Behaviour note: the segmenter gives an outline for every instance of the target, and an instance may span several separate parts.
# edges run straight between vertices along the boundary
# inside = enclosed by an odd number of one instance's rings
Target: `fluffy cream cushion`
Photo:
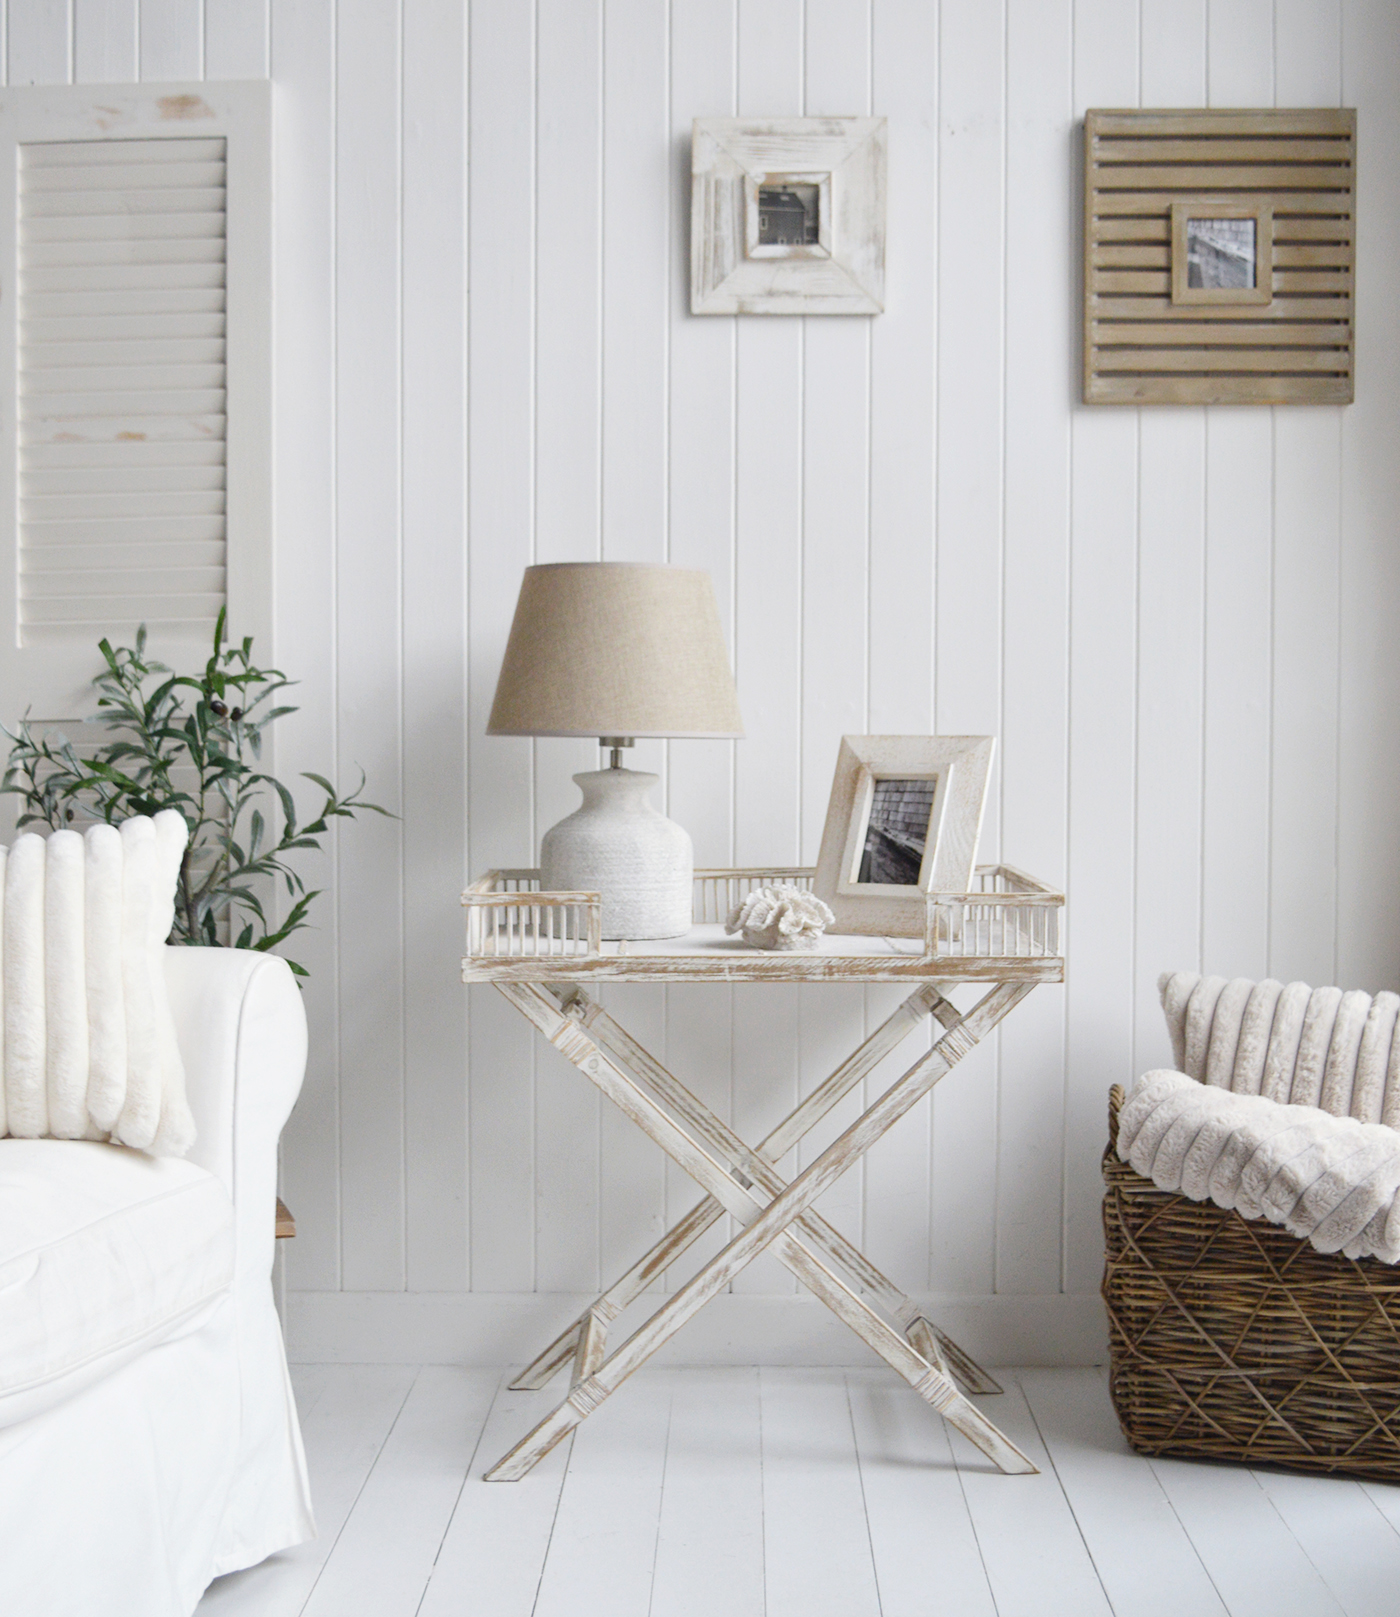
[[[3,1081],[0,1085],[0,1136],[109,1140],[160,1155],[184,1156],[195,1136],[164,978],[163,950],[173,922],[175,890],[188,831],[181,815],[169,809],[153,817],[94,827],[84,835],[65,829],[46,838],[24,834],[0,858],[0,1028],[3,1033]]]

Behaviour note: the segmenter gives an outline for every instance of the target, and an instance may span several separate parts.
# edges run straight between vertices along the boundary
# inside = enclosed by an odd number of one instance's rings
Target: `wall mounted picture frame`
[[[924,937],[928,896],[970,891],[995,745],[991,736],[843,736],[812,890],[835,914],[831,933]]]
[[[691,309],[693,314],[877,314],[883,311],[887,143],[885,118],[846,117],[787,119],[697,118],[692,140]]]
[[[1348,404],[1354,399],[1357,121],[1355,109],[1092,109],[1084,122],[1083,400],[1093,405]]]

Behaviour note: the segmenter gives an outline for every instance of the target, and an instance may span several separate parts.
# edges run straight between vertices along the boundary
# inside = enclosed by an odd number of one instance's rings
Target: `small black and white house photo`
[[[865,832],[857,879],[861,883],[916,887],[918,883],[928,837],[938,778],[876,778],[873,783],[870,813]]]
[[[820,233],[819,208],[819,187],[814,183],[788,182],[778,186],[761,186],[758,193],[759,215],[758,241],[761,246],[787,245],[808,246],[818,242]]]
[[[1252,217],[1189,217],[1186,222],[1187,284],[1190,288],[1213,289],[1254,289],[1257,281],[1257,220]]]

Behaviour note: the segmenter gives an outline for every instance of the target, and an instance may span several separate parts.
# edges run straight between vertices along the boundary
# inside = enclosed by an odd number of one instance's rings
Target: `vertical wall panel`
[[[603,555],[608,560],[657,562],[665,560],[669,232],[666,228],[671,199],[665,144],[669,130],[668,37],[666,9],[645,0],[606,0],[604,65],[603,278]]]
[[[130,82],[137,79],[138,0],[73,0],[73,37],[74,81],[80,83]],[[261,76],[266,70],[264,62],[255,73],[245,76]]]
[[[538,11],[534,263],[535,514],[532,560],[541,563],[597,560],[601,554],[602,450],[603,33],[603,1],[583,3],[543,4]],[[536,1050],[536,1285],[560,1290],[592,1279],[598,1268],[601,1100],[561,1055],[540,1041]],[[555,738],[534,743],[536,835],[575,809],[581,801],[572,774],[598,767],[597,741]]]
[[[1274,94],[1273,74],[1274,14],[1275,0],[1210,0],[1208,11],[1207,105],[1217,107],[1272,106]]]
[[[940,143],[939,168],[937,497],[935,730],[941,733],[999,735],[1001,726],[1003,395],[1005,20],[1001,10],[972,0],[943,0],[940,10]],[[933,1099],[932,1278],[935,1290],[994,1290],[998,1041],[994,1039],[977,1048],[936,1091]],[[999,759],[995,762],[979,858],[993,858],[999,846]]]
[[[1206,431],[1206,592],[1202,892],[1202,963],[1205,970],[1232,975],[1263,976],[1268,968],[1268,946],[1272,569],[1272,411],[1216,408],[1209,412]],[[1208,103],[1230,107],[1273,103],[1273,0],[1216,0],[1209,10]]]
[[[868,707],[861,729],[874,734],[925,734],[933,730],[934,518],[937,349],[937,277],[929,272],[936,260],[938,237],[937,157],[938,153],[938,7],[923,0],[876,0],[872,17],[872,109],[888,117],[891,140],[901,155],[889,172],[889,218],[899,220],[900,250],[888,252],[886,312],[872,323],[870,335],[870,525],[866,614]],[[932,1101],[929,1097],[866,1158],[865,1236],[876,1261],[910,1286],[927,1284]],[[866,1081],[867,1098],[878,1094],[903,1071],[926,1041],[912,1039]],[[865,1007],[866,1031],[873,1030],[899,1000],[897,991],[870,990]]]
[[[669,390],[669,558],[673,565],[704,568],[711,576],[727,645],[734,647],[735,529],[735,318],[689,316],[689,232],[691,124],[694,117],[733,115],[736,91],[736,14],[730,0],[678,0],[671,10],[670,81],[670,259],[666,273],[670,307]],[[733,864],[733,796],[735,750],[748,744],[725,741],[686,741],[668,747],[668,813],[691,832],[698,867]],[[731,1117],[731,1050],[734,989],[714,983],[667,992],[668,1059],[674,1071],[726,1120]],[[667,1165],[667,1222],[673,1221],[693,1204],[698,1194],[687,1174]],[[725,1219],[696,1246],[695,1257],[711,1255],[725,1237]]]
[[[465,127],[461,88],[465,48],[463,10],[456,0],[404,0],[403,33],[405,104],[403,164],[403,700],[405,975],[405,1274],[409,1290],[456,1290],[468,1284],[466,996],[452,966],[461,946],[465,840],[465,480],[462,454],[465,429]]]
[[[1325,787],[1337,779],[1342,412],[1274,410],[1274,511],[1272,753],[1269,971],[1272,976],[1316,983],[1337,981],[1336,901],[1337,793]],[[1341,102],[1340,0],[1277,0],[1275,7],[1276,96],[1280,106],[1332,105]],[[1299,791],[1298,782],[1316,780],[1316,789]]]
[[[364,769],[373,782],[376,800],[401,815],[403,744],[401,308],[401,21],[398,5],[382,5],[337,36],[336,210],[337,284],[337,631],[339,756],[342,771]],[[399,1289],[404,1283],[403,1021],[403,822],[366,815],[342,828],[339,839],[342,1176],[354,1193],[342,1198],[344,1284],[353,1289]]]
[[[1135,712],[1134,690],[1139,411],[1080,409],[1074,414],[1071,439],[1072,560],[1070,585],[1069,732],[1070,817],[1066,882],[1073,908],[1069,911],[1064,1146],[1065,1289],[1082,1292],[1097,1286],[1101,1264],[1099,1156],[1105,1134],[1105,1090],[1131,1072],[1131,1018],[1136,972],[1133,956],[1134,786]],[[1076,0],[1074,12],[1074,111],[1079,119],[1087,108],[1133,106],[1138,98],[1139,45],[1136,13],[1110,0]]]
[[[608,560],[663,563],[668,559],[667,522],[670,217],[672,194],[667,156],[670,109],[668,9],[644,0],[605,0],[603,83],[604,120],[603,179],[602,556]],[[612,1272],[624,1266],[646,1240],[661,1233],[665,1202],[665,1158],[614,1107],[600,1101],[600,1241]],[[665,995],[659,988],[623,989],[608,999],[621,1019],[653,1049],[664,1049]],[[628,756],[632,767],[661,777],[652,797],[664,807],[668,753],[689,744],[640,741]],[[625,1233],[629,1227],[648,1233],[630,1246]]]
[[[1396,208],[1393,178],[1400,166],[1400,14],[1389,0],[1346,0],[1342,24],[1344,104],[1357,105],[1366,145],[1358,164],[1358,218],[1364,222],[1357,273],[1358,310],[1364,310],[1364,344],[1358,356],[1357,402],[1342,415],[1341,712],[1339,771],[1337,979],[1375,989],[1400,987],[1400,813],[1400,677],[1393,626],[1400,594],[1400,556],[1395,541],[1400,495],[1400,470],[1395,453],[1395,421],[1400,389],[1400,313],[1390,289],[1400,252],[1400,210]]]
[[[298,796],[307,807],[312,788],[298,777],[305,769],[336,779],[341,770],[336,751],[336,616],[335,388],[337,373],[335,314],[334,22],[324,8],[282,7],[274,15],[271,51],[278,91],[274,114],[275,156],[274,410],[277,429],[275,493],[277,529],[274,631],[282,667],[299,682],[292,696],[299,710],[277,722],[275,741],[276,769],[308,790]],[[312,974],[304,990],[310,1037],[307,1076],[282,1140],[283,1194],[298,1218],[298,1235],[284,1259],[289,1285],[306,1289],[335,1289],[341,1284],[338,892],[326,857],[305,869],[309,884],[328,888],[317,902],[314,926],[298,934],[296,956]],[[333,855],[338,833],[327,839]]]
[[[871,321],[863,318],[804,319],[802,360],[804,441],[803,472],[800,858],[815,864],[841,734],[862,732],[866,710],[869,543],[869,373]],[[810,116],[866,114],[869,93],[870,20],[864,5],[810,0],[807,8],[805,107]]]
[[[140,34],[139,39],[140,75],[143,80],[189,80],[203,77],[203,0],[140,0]]]
[[[1161,971],[1197,968],[1201,944],[1201,822],[1205,568],[1205,408],[1140,410],[1141,491],[1138,529],[1137,668],[1133,1066],[1136,1071],[1170,1063],[1170,1050],[1155,984]],[[1143,105],[1177,107],[1203,104],[1206,93],[1206,0],[1145,0],[1142,12],[1141,71]]]
[[[1270,759],[1269,755],[1272,483],[1271,470],[1272,424],[1265,411],[1214,410],[1207,424],[1206,518],[1207,522],[1204,796],[1202,875],[1202,965],[1208,971],[1259,977],[1267,973],[1268,937]]]
[[[269,0],[204,0],[204,42],[205,76],[209,78],[256,78],[266,76],[269,70]],[[451,33],[443,43],[449,47],[444,54],[445,63],[454,67],[460,84],[460,52],[455,57],[450,49]]]
[[[67,83],[71,78],[72,22],[69,0],[29,0],[29,4],[9,4],[5,12],[7,55],[7,82],[11,85]]]
[[[799,852],[802,862],[816,863],[841,734],[862,732],[868,707],[869,431],[871,321],[860,317],[803,320],[802,654]],[[834,0],[808,0],[806,10],[804,106],[808,116],[865,114],[869,111],[871,24],[867,6]],[[829,990],[808,985],[801,992],[802,1055],[799,1082],[803,1094],[820,1082],[861,1039],[864,995],[860,989]],[[865,1170],[860,1163],[823,1199],[823,1212],[835,1225],[859,1239]],[[832,1113],[828,1128],[840,1130],[859,1115],[861,1097],[855,1092]],[[813,1144],[799,1152],[799,1166],[816,1154]]]
[[[738,864],[787,863],[798,859],[800,794],[803,435],[803,317],[736,321],[736,571],[735,672],[747,738],[736,749],[734,858]],[[800,995],[793,985],[741,985],[734,990],[734,1124],[746,1138],[758,1139],[798,1102]],[[804,42],[802,0],[746,0],[739,8],[737,113],[742,116],[792,116],[802,114]],[[733,1290],[792,1292],[795,1282],[769,1257],[750,1265],[735,1281]]]
[[[1071,7],[1020,0],[1007,9],[1005,435],[1004,689],[1001,720],[1002,846],[1009,861],[1058,884],[1064,880],[1066,820],[1070,405],[1063,386],[1075,363],[1073,323],[1046,317],[1048,310],[1071,308],[1075,284],[1071,264],[1056,248],[1064,233],[1064,198],[1074,192],[1072,145],[1052,132],[1065,132],[1072,108]],[[1001,1038],[996,1275],[997,1291],[1051,1292],[1059,1286],[1064,993],[1038,990],[1002,1025]]]
[[[701,567],[710,572],[727,644],[734,649],[735,536],[735,384],[736,318],[713,316],[693,319],[689,314],[689,232],[691,127],[695,116],[732,116],[735,109],[735,10],[728,0],[679,0],[672,10],[670,65],[670,253],[666,274],[669,297],[669,561],[678,566]],[[734,742],[693,741],[669,747],[669,813],[690,830],[699,867],[723,866],[733,862]]]
[[[469,354],[468,479],[469,608],[468,629],[468,869],[530,865],[535,853],[528,740],[486,737],[484,732],[523,567],[530,561],[534,468],[532,443],[535,45],[531,14],[522,7],[477,4],[470,9]],[[492,988],[479,987],[470,992],[470,1175],[473,1288],[496,1291],[529,1290],[534,1283],[534,1111],[532,1101],[533,1041],[529,1029]]]

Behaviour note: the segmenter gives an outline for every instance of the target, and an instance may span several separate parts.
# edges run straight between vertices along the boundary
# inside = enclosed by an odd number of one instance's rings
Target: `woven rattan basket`
[[[1281,1229],[1157,1188],[1118,1158],[1113,1148],[1123,1091],[1115,1086],[1110,1099],[1110,1145],[1104,1156],[1106,1261],[1103,1291],[1110,1326],[1111,1394],[1125,1436],[1138,1452],[1279,1466],[1400,1482],[1400,1267],[1321,1253]]]

